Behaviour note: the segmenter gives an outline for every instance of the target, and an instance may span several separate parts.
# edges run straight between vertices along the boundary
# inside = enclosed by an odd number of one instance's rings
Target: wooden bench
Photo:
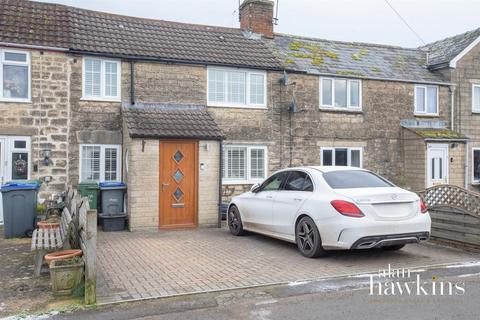
[[[31,248],[31,251],[36,251],[34,271],[34,276],[39,277],[44,257],[46,253],[55,251],[62,250],[68,242],[67,240],[72,222],[72,217],[69,211],[65,208],[62,213],[60,224],[59,228],[38,229],[38,228],[33,231]]]

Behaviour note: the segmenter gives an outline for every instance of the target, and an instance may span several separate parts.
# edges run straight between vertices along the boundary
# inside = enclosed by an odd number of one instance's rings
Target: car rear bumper
[[[359,239],[352,245],[351,249],[365,249],[385,247],[385,246],[400,245],[410,243],[417,243],[428,240],[430,236],[430,232],[416,232],[418,233],[395,234],[372,236],[363,237]]]
[[[431,231],[431,220],[429,214],[421,214],[406,220],[394,221],[380,221],[371,219],[367,217],[359,218],[343,217],[339,220],[338,218],[327,221],[324,220],[316,221],[322,241],[322,246],[326,249],[364,249],[404,243],[414,243],[426,240],[428,239]]]

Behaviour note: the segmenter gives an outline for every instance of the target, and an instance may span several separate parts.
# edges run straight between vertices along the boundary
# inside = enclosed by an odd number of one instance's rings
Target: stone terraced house
[[[419,48],[413,49],[382,45],[331,41],[274,33],[273,4],[270,0],[244,0],[240,8],[240,28],[206,26],[123,16],[40,2],[0,0],[0,175],[3,180],[39,178],[44,182],[39,196],[44,198],[82,181],[125,181],[128,187],[127,207],[130,230],[218,225],[219,205],[258,182],[277,169],[300,165],[349,165],[367,168],[387,177],[397,184],[417,191],[442,182],[475,189],[480,180],[480,31],[476,30]]]

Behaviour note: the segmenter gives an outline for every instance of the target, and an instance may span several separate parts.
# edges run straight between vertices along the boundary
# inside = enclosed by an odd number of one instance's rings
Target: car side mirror
[[[259,188],[260,188],[260,184],[258,183],[257,183],[253,185],[250,190],[253,194],[254,193],[258,192]]]

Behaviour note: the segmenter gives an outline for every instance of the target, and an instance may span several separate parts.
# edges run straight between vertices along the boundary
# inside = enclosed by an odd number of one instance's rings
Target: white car
[[[254,185],[251,191],[233,198],[228,209],[228,226],[233,235],[241,235],[247,230],[295,243],[304,256],[313,258],[325,254],[325,250],[334,249],[357,249],[380,248],[391,250],[398,250],[408,243],[417,243],[428,239],[431,231],[431,220],[423,201],[414,193],[397,187],[385,179],[367,170],[351,167],[320,166],[291,168],[276,172],[261,184]]]

